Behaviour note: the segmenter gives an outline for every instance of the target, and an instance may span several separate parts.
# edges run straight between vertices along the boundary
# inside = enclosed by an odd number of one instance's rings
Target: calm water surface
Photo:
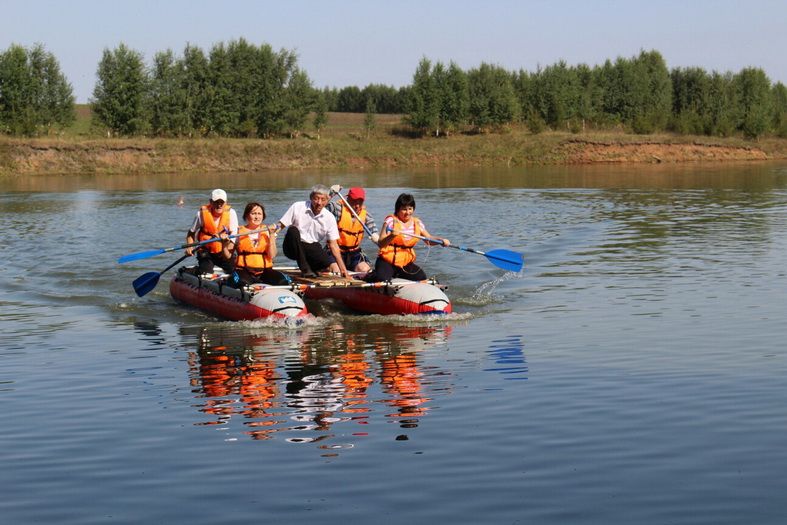
[[[7,178],[0,181],[4,276],[0,282],[0,402],[4,408],[0,436],[2,523],[340,523],[641,523],[655,524],[784,523],[787,461],[787,326],[787,165],[746,164],[364,174],[340,173]],[[122,254],[180,245],[196,209],[215,185],[226,188],[236,208],[261,198],[272,221],[316,182],[366,185],[370,211],[381,220],[402,190],[416,194],[417,210],[431,232],[481,250],[504,248],[524,252],[526,265],[522,274],[505,273],[480,256],[441,248],[421,249],[418,262],[448,285],[456,313],[446,318],[358,316],[331,304],[312,305],[315,316],[299,327],[266,322],[223,322],[170,300],[167,274],[154,292],[137,299],[130,283],[143,272],[162,270],[179,256],[173,253],[120,266],[114,262]]]

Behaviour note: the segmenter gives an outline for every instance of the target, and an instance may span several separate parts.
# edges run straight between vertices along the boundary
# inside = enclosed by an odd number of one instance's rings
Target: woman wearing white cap
[[[186,240],[187,244],[206,240],[217,237],[225,238],[230,235],[236,235],[238,231],[238,220],[236,212],[227,203],[227,193],[222,189],[214,189],[210,196],[210,201],[207,205],[203,205],[197,213],[194,221],[187,234]],[[215,265],[219,265],[227,274],[232,273],[234,265],[232,259],[225,257],[222,248],[222,243],[217,241],[203,245],[196,250],[200,273],[212,273]],[[195,247],[185,249],[188,256],[193,255]]]

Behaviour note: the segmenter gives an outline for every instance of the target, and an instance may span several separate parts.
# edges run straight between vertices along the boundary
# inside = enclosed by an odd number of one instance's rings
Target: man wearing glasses
[[[218,237],[225,238],[231,235],[236,235],[238,231],[238,220],[236,211],[227,204],[227,193],[222,189],[214,189],[210,196],[210,202],[206,205],[201,206],[189,231],[186,238],[187,244],[198,242]],[[196,251],[200,273],[212,273],[215,265],[221,267],[226,273],[231,274],[235,263],[222,254],[222,242],[217,241],[198,247]],[[194,255],[195,248],[186,248],[186,255]]]

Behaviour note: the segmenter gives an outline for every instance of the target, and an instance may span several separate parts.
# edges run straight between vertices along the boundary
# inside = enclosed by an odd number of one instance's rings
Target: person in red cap
[[[347,270],[358,272],[368,272],[372,269],[369,260],[363,251],[361,245],[365,232],[369,233],[370,239],[376,244],[379,237],[379,233],[373,218],[364,205],[365,197],[365,190],[361,187],[351,187],[347,193],[346,200],[352,209],[351,211],[343,202],[331,201],[326,207],[336,218],[340,236],[338,243]],[[331,187],[332,193],[338,194],[341,190],[340,185],[335,185]]]

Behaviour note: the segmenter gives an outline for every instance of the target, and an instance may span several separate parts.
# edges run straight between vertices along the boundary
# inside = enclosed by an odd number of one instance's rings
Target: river
[[[693,524],[784,523],[786,504],[787,436],[787,164],[750,163],[365,173],[322,172],[190,175],[11,177],[0,180],[4,275],[0,285],[0,400],[4,415],[0,435],[3,523],[348,523],[586,523]],[[366,186],[368,207],[379,223],[402,191],[415,194],[417,213],[432,233],[479,250],[506,249],[524,253],[524,271],[508,274],[476,254],[436,247],[419,249],[419,264],[446,284],[456,312],[446,317],[389,317],[356,315],[331,304],[309,305],[315,315],[298,326],[265,321],[226,322],[173,302],[168,293],[169,272],[153,292],[138,299],[130,283],[144,272],[162,270],[179,256],[175,252],[119,266],[119,255],[182,244],[194,213],[213,187],[224,187],[236,209],[250,200],[262,200],[272,222],[316,183]]]

